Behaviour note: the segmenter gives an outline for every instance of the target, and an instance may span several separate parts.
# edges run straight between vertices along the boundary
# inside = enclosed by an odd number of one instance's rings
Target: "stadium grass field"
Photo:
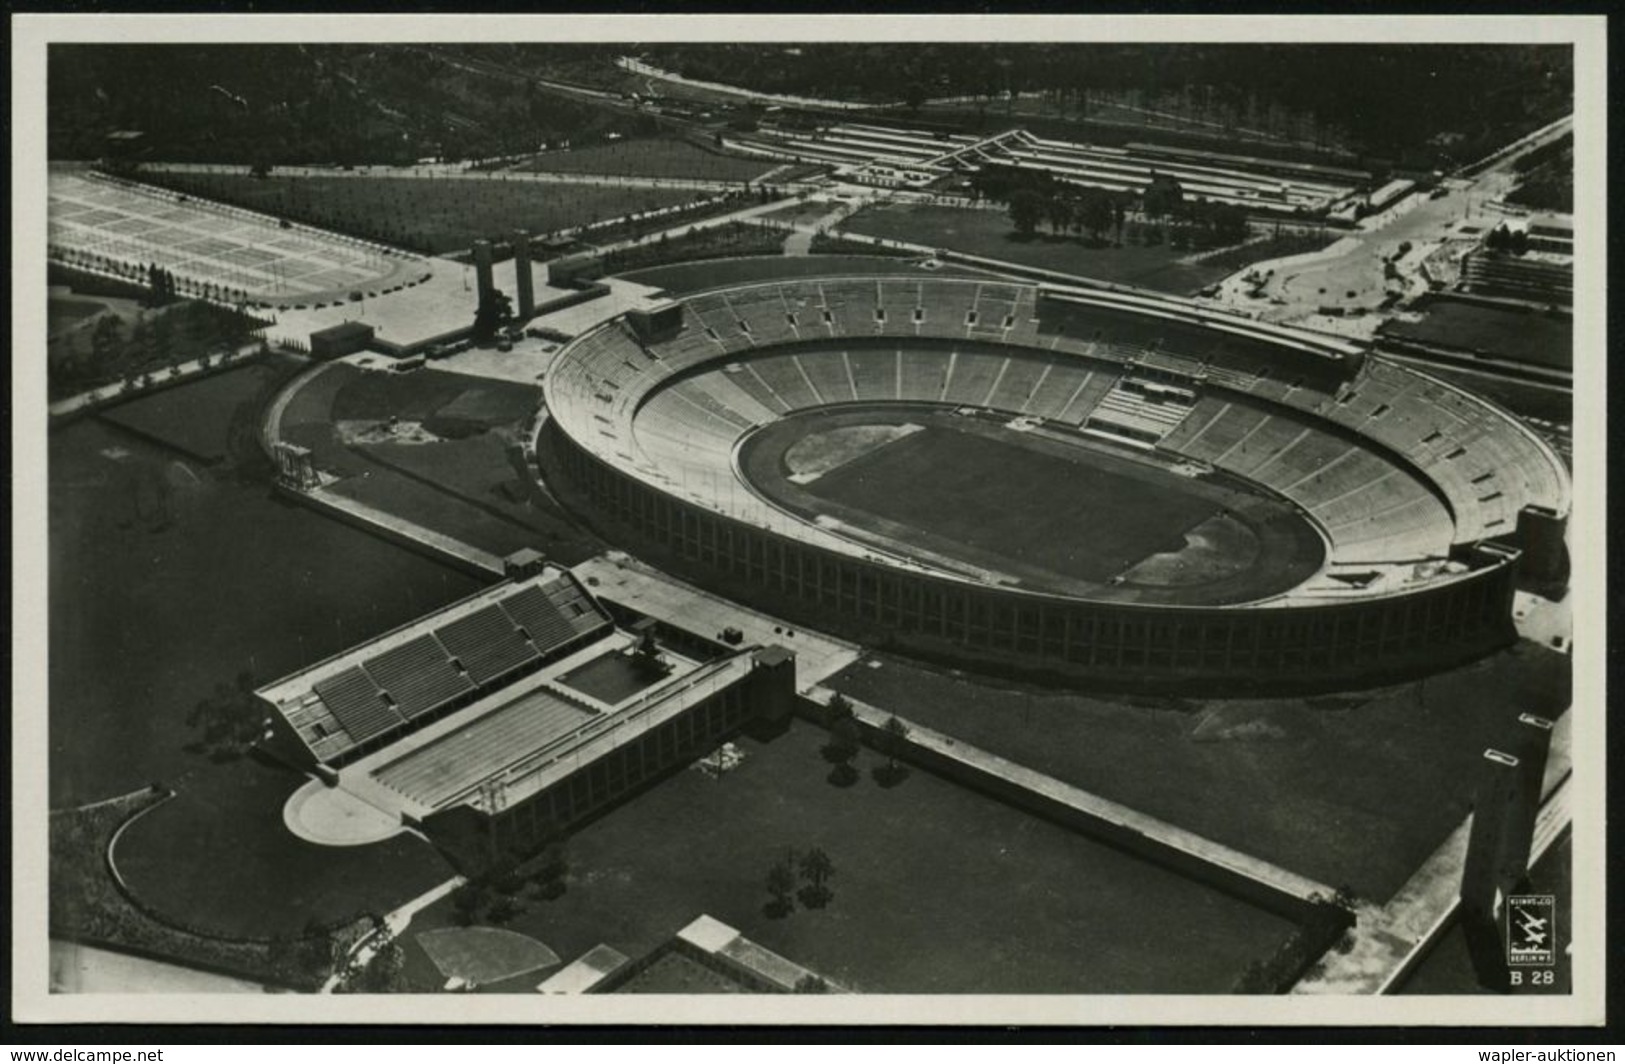
[[[1387,899],[1469,813],[1481,751],[1502,741],[1520,711],[1559,715],[1569,700],[1569,658],[1527,642],[1486,659],[1418,682],[1319,698],[1199,699],[1094,696],[939,670],[887,655],[856,663],[827,682],[829,686],[1042,772],[1333,886],[1347,885],[1367,898]]]
[[[916,529],[929,530],[981,551],[1004,552],[1018,560],[1095,581],[1106,580],[1149,554],[1178,548],[1184,531],[1215,513],[1213,503],[1102,467],[1098,461],[1074,461],[981,436],[929,426],[925,431],[877,448],[818,479],[809,489],[813,494]],[[1041,497],[1048,505],[1030,505]]]
[[[957,560],[1040,590],[1083,594],[1110,584],[1114,595],[1188,602],[1246,601],[1285,589],[1312,575],[1324,556],[1319,536],[1283,504],[1228,484],[1195,480],[1096,446],[1011,430],[990,419],[964,417],[923,406],[825,409],[782,419],[748,438],[739,459],[747,480],[776,502],[808,518],[833,517],[898,551]],[[873,436],[873,445],[805,484],[792,483],[786,457],[828,433],[908,424],[922,426],[910,434]],[[1185,552],[1188,534],[1201,526],[1219,546],[1212,552],[1182,554],[1178,576],[1146,576],[1138,563]]]
[[[921,205],[867,206],[842,224],[841,232],[921,244],[1091,278],[1133,285],[1186,296],[1234,272],[1226,267],[1181,263],[1191,252],[1164,246],[1089,247],[1075,240],[1040,234],[1024,240],[1016,235],[1005,211]]]
[[[1394,320],[1385,324],[1382,330],[1385,335],[1446,347],[1481,352],[1485,355],[1553,369],[1573,370],[1573,327],[1570,321],[1536,312],[1497,307],[1450,299],[1434,299],[1426,304],[1424,317],[1416,322]]]
[[[536,156],[524,165],[524,170],[559,173],[610,174],[638,177],[681,178],[743,182],[752,180],[775,168],[778,162],[711,152],[685,141],[666,138],[647,138],[582,148],[548,152]]]
[[[819,749],[828,738],[821,729],[799,722],[771,742],[737,739],[746,759],[719,779],[687,768],[574,832],[568,843],[569,878],[566,893],[554,901],[526,900],[527,910],[507,926],[547,942],[567,963],[602,942],[635,957],[663,943],[702,912],[730,924],[761,945],[861,992],[1223,992],[1250,960],[1271,954],[1292,928],[1288,922],[1230,896],[919,770],[891,789],[879,788],[866,774],[882,760],[867,751],[856,762],[865,779],[848,789],[832,786]],[[824,848],[835,866],[829,906],[770,918],[762,878],[786,848]],[[455,923],[449,899],[420,912],[407,935]],[[429,961],[410,944],[408,962],[420,974]]]
[[[504,236],[516,227],[543,233],[687,202],[705,194],[692,189],[628,186],[600,183],[560,183],[522,180],[400,177],[323,177],[276,175],[256,179],[245,173],[170,173],[162,174],[164,185],[197,196],[366,238],[383,239],[433,254],[465,250],[481,237]]]

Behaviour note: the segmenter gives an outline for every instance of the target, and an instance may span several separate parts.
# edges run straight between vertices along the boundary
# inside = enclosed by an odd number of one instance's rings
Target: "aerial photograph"
[[[108,994],[311,995],[523,995],[534,1019],[580,995],[1433,996],[1516,1010],[1577,993],[1576,836],[1581,789],[1602,763],[1576,736],[1575,601],[1596,593],[1570,561],[1575,490],[1577,251],[1602,200],[1576,198],[1576,45],[1510,41],[981,39],[561,39],[520,25],[487,40],[65,40],[44,47],[39,386],[41,497],[39,676],[43,987],[56,999]]]

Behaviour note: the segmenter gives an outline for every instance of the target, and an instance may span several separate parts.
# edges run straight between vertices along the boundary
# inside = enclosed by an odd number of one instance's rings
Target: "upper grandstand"
[[[550,567],[527,581],[500,584],[286,677],[256,693],[277,710],[314,761],[339,765],[383,746],[511,682],[517,676],[557,660],[608,632],[613,625],[601,606],[565,571]]]
[[[619,320],[579,337],[557,360],[544,387],[556,427],[608,465],[670,496],[820,548],[932,576],[986,584],[990,574],[793,515],[755,491],[740,473],[739,444],[754,431],[796,413],[841,404],[925,403],[1009,415],[1059,437],[1137,449],[1170,467],[1221,472],[1285,501],[1315,525],[1325,544],[1324,564],[1315,576],[1249,604],[1283,605],[1402,592],[1464,574],[1457,548],[1514,535],[1526,505],[1568,514],[1570,481],[1559,459],[1539,437],[1489,403],[1423,374],[1371,356],[1350,343],[1228,316],[1169,299],[998,281],[847,276],[748,285],[697,293],[684,299],[681,329],[646,343]],[[1149,601],[1127,588],[1105,583],[1067,595],[1113,601]]]

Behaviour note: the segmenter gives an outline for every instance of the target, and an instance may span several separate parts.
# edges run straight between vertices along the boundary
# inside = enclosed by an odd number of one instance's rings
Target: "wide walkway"
[[[629,607],[646,615],[711,637],[731,626],[743,631],[743,645],[781,645],[797,654],[797,687],[803,691],[854,662],[862,651],[858,645],[829,636],[812,632],[716,596],[660,572],[620,552],[610,552],[575,566],[572,572],[598,596]]]

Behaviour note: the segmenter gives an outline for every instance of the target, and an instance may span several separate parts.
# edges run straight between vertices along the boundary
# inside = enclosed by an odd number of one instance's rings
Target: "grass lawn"
[[[1104,580],[1151,553],[1181,546],[1184,532],[1216,511],[1215,502],[1178,490],[1180,484],[1169,476],[1165,485],[1142,475],[1135,478],[1086,460],[1076,461],[977,435],[930,427],[874,450],[827,473],[807,486],[811,494],[907,527],[930,532],[981,551],[990,551],[1056,572],[1093,581]]]
[[[51,434],[49,445],[50,788],[53,806],[93,800],[158,781],[173,782],[201,760],[182,748],[195,739],[183,719],[196,702],[246,669],[263,683],[477,589],[478,581],[273,495],[263,481],[242,479],[230,464],[204,468],[99,420],[83,420]],[[180,406],[177,417],[213,418],[206,406]],[[199,385],[182,385],[168,395],[183,397]]]
[[[940,276],[990,276],[987,272],[948,266],[932,271],[923,270],[909,260],[876,256],[839,256],[832,255],[787,258],[763,257],[672,264],[622,274],[626,279],[679,294],[724,286],[771,280],[794,280],[807,277],[847,274],[910,274],[921,277]]]
[[[1573,327],[1571,321],[1542,314],[1436,298],[1426,305],[1425,315],[1420,322],[1392,321],[1384,325],[1384,334],[1430,344],[1478,352],[1490,356],[1549,368],[1573,370]]]
[[[497,554],[533,545],[569,565],[600,550],[563,510],[539,506],[525,493],[505,452],[510,430],[531,417],[539,392],[525,385],[435,370],[401,374],[371,373],[336,364],[302,387],[285,409],[282,424],[283,438],[313,448],[319,466],[345,476],[334,491]],[[334,430],[335,420],[383,421],[393,414],[405,421],[423,421],[429,429],[456,433],[461,437],[425,444],[388,442],[346,445]]]
[[[625,141],[579,149],[548,152],[534,157],[523,169],[559,173],[611,174],[644,177],[690,178],[721,181],[749,181],[774,168],[773,161],[710,152],[685,141],[666,138],[654,138]]]
[[[453,873],[430,844],[409,833],[362,847],[328,847],[305,842],[286,829],[282,814],[286,798],[307,781],[305,775],[247,758],[216,765],[198,757],[198,767],[172,783],[178,796],[134,823],[121,836],[114,855],[130,889],[148,906],[182,925],[226,935],[258,936],[299,933],[309,921],[335,922],[368,910],[382,915],[448,878]]]
[[[541,234],[689,201],[701,194],[692,189],[649,188],[586,183],[566,184],[499,178],[323,177],[276,175],[258,179],[243,173],[217,174],[164,173],[164,184],[191,194],[357,236],[388,241],[435,254],[465,250],[481,237],[505,237],[514,227]]]
[[[890,413],[861,409],[819,411],[781,420],[749,438],[738,458],[745,478],[781,506],[809,519],[829,516],[904,553],[961,561],[1041,590],[1088,594],[1121,574],[1124,582],[1109,588],[1146,601],[1194,604],[1246,601],[1300,582],[1319,568],[1324,549],[1312,528],[1278,502],[1216,480],[1192,480],[1090,445],[1016,432],[986,420],[916,409]],[[799,449],[808,440],[855,428],[917,423],[926,428],[854,456],[846,454],[815,479],[800,482],[796,474],[808,468]]]
[[[541,390],[524,384],[428,368],[408,373],[358,371],[337,394],[330,413],[335,420],[382,420],[394,415],[404,420],[423,421],[446,409],[490,427],[528,419],[539,403]]]
[[[430,957],[443,976],[461,978],[482,985],[533,973],[559,965],[559,957],[543,943],[525,935],[490,927],[441,928],[418,935],[417,943]]]
[[[183,386],[174,387],[119,404],[101,415],[110,421],[160,441],[188,455],[210,463],[221,461],[227,454],[233,422],[245,423],[254,419],[268,391],[288,375],[286,370],[262,362],[214,374]]]
[[[1223,266],[1187,265],[1178,261],[1191,253],[1162,246],[1089,247],[1074,239],[1039,235],[1022,239],[1015,234],[1008,216],[1004,211],[918,205],[866,207],[842,225],[842,232],[910,242],[1096,279],[1187,295],[1233,272]]]
[[[1387,899],[1468,813],[1481,751],[1500,742],[1520,711],[1556,716],[1569,701],[1569,658],[1525,642],[1485,660],[1420,682],[1322,698],[1223,700],[1094,697],[1043,688],[999,685],[886,657],[877,669],[861,661],[834,677],[830,686],[1048,774],[1334,886],[1347,884],[1368,898]]]
[[[615,989],[614,993],[631,994],[670,994],[753,993],[749,987],[734,981],[686,956],[673,952],[661,957],[643,971]]]
[[[47,303],[47,334],[51,335],[75,325],[108,309],[107,305],[99,302],[80,300],[51,298]]]
[[[847,986],[870,992],[1221,992],[1250,959],[1270,953],[1291,929],[1286,922],[1216,891],[920,771],[888,790],[865,778],[851,789],[832,786],[819,750],[827,736],[800,722],[768,744],[740,738],[744,763],[718,780],[687,768],[576,832],[568,842],[568,890],[554,901],[530,900],[510,928],[543,940],[568,961],[603,942],[635,958],[656,947],[703,912],[724,921],[763,946]],[[829,906],[771,918],[762,878],[787,847],[825,849],[835,866]],[[419,914],[413,932],[452,924],[449,900]],[[409,945],[408,966],[421,975],[429,962]],[[857,766],[866,772],[881,761],[865,752]]]

